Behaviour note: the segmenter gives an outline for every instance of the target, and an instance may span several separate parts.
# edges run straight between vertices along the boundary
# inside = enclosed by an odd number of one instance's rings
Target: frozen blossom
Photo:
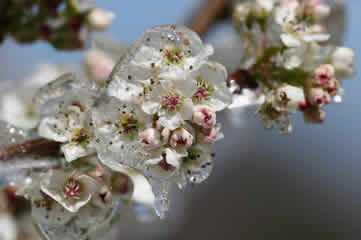
[[[197,174],[197,179],[206,179],[198,175],[207,173],[194,167],[185,169],[185,161],[194,145],[211,145],[222,136],[219,126],[216,121],[216,112],[225,109],[232,101],[232,96],[226,84],[227,71],[222,65],[208,60],[209,55],[212,54],[212,47],[203,44],[197,35],[184,27],[171,25],[154,27],[145,34],[122,58],[115,68],[108,82],[107,91],[108,97],[103,99],[96,107],[93,116],[97,149],[100,160],[106,165],[122,164],[137,169],[148,177],[155,193],[157,210],[161,216],[167,208],[167,196],[168,188],[174,183],[183,186],[187,183],[192,183],[193,169]],[[203,148],[204,153],[212,156],[210,148]],[[208,164],[212,165],[212,159],[208,157]],[[206,171],[212,168],[203,166]]]

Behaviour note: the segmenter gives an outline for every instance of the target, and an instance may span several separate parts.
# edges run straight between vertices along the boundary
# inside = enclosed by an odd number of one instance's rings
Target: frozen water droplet
[[[340,88],[338,91],[337,95],[335,97],[334,95],[333,101],[336,103],[342,103],[344,99],[344,89]]]
[[[16,129],[14,128],[10,128],[9,131],[12,135],[13,134],[16,132]]]

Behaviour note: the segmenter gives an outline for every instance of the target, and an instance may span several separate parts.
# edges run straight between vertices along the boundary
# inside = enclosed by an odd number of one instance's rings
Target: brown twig
[[[235,82],[239,87],[239,94],[244,88],[255,89],[258,87],[258,83],[257,82],[253,76],[251,71],[249,70],[244,70],[241,69],[229,74],[227,80],[227,84],[229,88],[231,85],[231,81],[235,81]]]
[[[191,20],[189,25],[193,31],[197,32],[200,36],[204,36],[209,30],[211,26],[215,23],[218,18],[222,17],[227,16],[229,4],[227,0],[207,0],[207,1],[195,15],[196,17]]]
[[[4,28],[5,29],[7,25],[7,22],[6,17],[8,9],[10,5],[10,0],[1,0],[0,3],[0,44],[4,37],[5,32]]]
[[[53,155],[59,152],[60,143],[56,142],[42,138],[38,138],[40,139],[31,140],[18,145],[9,146],[4,148],[0,150],[0,160],[7,160],[11,158],[16,157],[22,156],[26,154],[33,154],[43,156],[48,156]]]

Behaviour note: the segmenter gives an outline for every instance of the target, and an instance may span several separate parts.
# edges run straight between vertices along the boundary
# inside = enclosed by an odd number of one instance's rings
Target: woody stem
[[[25,142],[21,144],[16,145],[8,146],[0,150],[0,161],[5,161],[10,159],[14,157],[19,157],[28,154],[33,154],[43,156],[50,156],[55,154],[59,152],[59,150],[60,144],[57,142],[42,138],[31,140]]]

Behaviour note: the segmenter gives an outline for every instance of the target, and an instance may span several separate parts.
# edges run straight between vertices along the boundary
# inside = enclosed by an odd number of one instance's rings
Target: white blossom
[[[105,10],[106,9],[97,8],[93,8],[95,9],[91,9],[89,14],[87,18],[90,29],[91,28],[98,31],[103,31],[107,29],[112,23],[115,17],[115,15],[113,12]]]
[[[98,184],[95,180],[90,177],[86,175],[79,175],[75,172],[66,173],[61,170],[51,170],[47,175],[41,182],[41,190],[50,197],[62,206],[68,211],[73,213],[77,212],[80,208],[85,206],[91,200],[93,192],[96,188]]]
[[[168,178],[170,177],[180,168],[181,164],[181,158],[185,156],[184,154],[180,154],[176,152],[176,151],[169,148],[167,148],[155,154],[155,157],[146,161],[145,163],[148,167],[149,172],[150,172],[152,177],[157,178]]]
[[[91,125],[89,121],[89,114],[82,105],[74,104],[76,105],[67,106],[65,110],[56,114],[55,116],[49,116],[42,119],[39,126],[38,131],[39,135],[46,138],[59,142],[64,143],[61,148],[65,156],[66,160],[70,162],[75,160],[81,157],[84,157],[91,154],[95,151],[92,145],[93,138],[92,133],[92,129]]]
[[[290,85],[286,85],[276,89],[274,93],[274,100],[272,103],[273,107],[278,111],[284,111],[292,113],[295,113],[298,108],[299,104],[305,101],[305,98],[304,93],[302,88],[296,87]]]
[[[355,55],[354,50],[350,48],[344,47],[337,47],[331,56],[331,64],[335,67],[336,73],[346,77],[349,77],[353,75],[355,71],[354,69]]]

